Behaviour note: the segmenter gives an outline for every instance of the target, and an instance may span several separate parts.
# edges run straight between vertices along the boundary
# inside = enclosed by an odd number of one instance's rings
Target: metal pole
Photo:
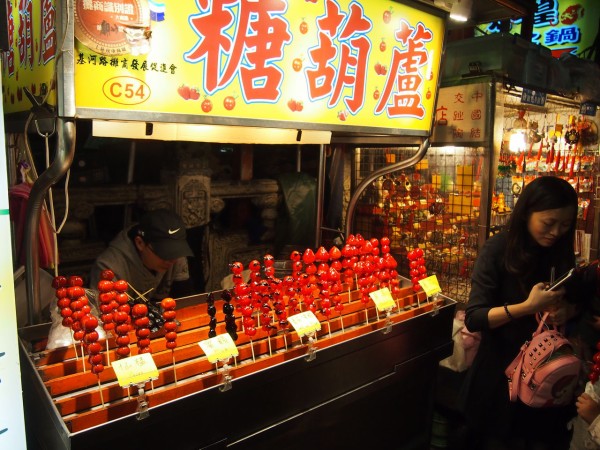
[[[318,170],[317,189],[316,216],[315,241],[315,248],[319,247],[321,243],[321,230],[323,219],[323,205],[324,201],[325,179],[326,174],[325,155],[325,145],[320,143],[319,164]]]
[[[39,279],[39,223],[44,199],[50,187],[66,174],[73,160],[75,149],[75,125],[74,121],[61,118],[57,118],[57,149],[55,158],[51,165],[37,178],[32,187],[26,210],[25,241],[26,267],[26,282],[28,306],[28,315],[29,325],[39,324],[41,317],[41,305]]]
[[[369,176],[363,179],[351,197],[348,207],[348,212],[346,218],[345,238],[350,235],[353,222],[356,205],[361,195],[368,186],[375,180],[380,177],[398,170],[400,170],[418,163],[425,155],[430,145],[429,137],[421,144],[421,145],[417,152],[411,157],[405,160],[389,166],[384,167],[374,172]]]

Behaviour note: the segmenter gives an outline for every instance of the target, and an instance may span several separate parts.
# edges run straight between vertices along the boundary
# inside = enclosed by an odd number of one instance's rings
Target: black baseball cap
[[[148,212],[142,216],[138,225],[138,234],[146,243],[151,244],[153,250],[161,259],[168,260],[176,259],[187,256],[193,256],[193,253],[187,242],[185,225],[180,217],[173,212],[165,209],[161,209]]]

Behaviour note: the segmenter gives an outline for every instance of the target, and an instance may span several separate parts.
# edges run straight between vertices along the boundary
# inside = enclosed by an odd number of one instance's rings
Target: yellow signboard
[[[415,135],[430,134],[444,35],[444,18],[431,10],[423,10],[390,0],[351,1],[347,0],[274,0],[251,2],[239,0],[184,0],[159,2],[154,0],[75,0],[75,94],[77,111],[84,117],[113,118],[117,109],[121,118],[144,120],[142,113],[182,115],[178,121],[224,124],[247,124],[257,120],[271,121],[273,126],[325,129],[345,128],[351,126],[382,129],[393,134],[408,130]]]
[[[57,50],[57,37],[55,25],[57,11],[54,0],[7,0],[7,11],[8,35],[10,50],[5,52],[1,52],[3,105],[5,114],[27,111],[32,107],[32,103],[25,94],[26,89],[41,101],[45,100],[52,105],[56,104],[55,97],[55,91],[50,89],[54,75]]]
[[[433,275],[418,281],[425,292],[428,298],[436,294],[441,292],[441,288],[438,281],[436,276]]]
[[[150,353],[140,353],[140,354],[119,360],[113,361],[112,365],[118,380],[120,386],[124,387],[140,383],[144,383],[150,380],[154,380],[158,378],[158,369]]]
[[[212,363],[216,363],[219,361],[226,361],[233,357],[238,357],[239,352],[235,343],[229,334],[222,334],[199,342],[199,345],[206,355],[209,362]]]
[[[383,312],[389,309],[393,309],[396,305],[389,289],[386,287],[370,293],[369,295],[375,304],[378,311]]]
[[[306,311],[301,313],[295,314],[292,316],[288,317],[289,322],[297,333],[299,337],[310,335],[321,329],[321,325],[318,319],[312,311]]]

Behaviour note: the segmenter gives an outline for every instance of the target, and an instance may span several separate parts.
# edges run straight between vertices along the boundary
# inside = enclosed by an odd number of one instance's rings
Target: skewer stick
[[[102,407],[105,407],[104,399],[103,398],[103,394],[102,390],[99,375],[97,379],[97,380],[99,391],[101,401],[102,405]]]
[[[378,311],[377,307],[375,308],[377,319],[378,322],[380,319],[379,315],[379,311]]]
[[[153,379],[150,380],[152,392],[153,390],[154,392],[154,388]]]
[[[253,362],[255,362],[255,355],[253,345],[253,341],[250,337],[250,344],[252,355]]]
[[[287,331],[284,331],[283,336],[284,344],[286,352],[288,350],[287,335]]]
[[[112,366],[111,365],[110,360],[110,356],[109,345],[108,336],[105,341],[106,347],[107,366],[108,367]]]
[[[87,370],[86,367],[84,355],[84,351],[83,342],[80,343],[81,348],[82,358],[81,357],[82,361],[83,372],[86,373]]]
[[[365,305],[365,310],[366,324],[369,324],[368,310],[366,306]]]
[[[339,313],[339,318],[341,326],[342,333],[344,333],[345,332],[343,319],[342,317],[341,310]]]
[[[175,359],[174,350],[172,350],[172,363],[173,365],[174,381],[176,385],[178,381],[177,377],[176,368]]]
[[[327,319],[328,333],[328,334],[330,338],[332,337],[331,330],[331,326],[329,318]]]
[[[267,332],[267,336],[269,351],[269,355],[272,356],[272,352],[271,337],[269,332]]]
[[[76,360],[79,360],[79,357],[77,348],[77,344],[74,339],[74,334],[72,328],[70,331],[72,344],[74,348]]]
[[[134,291],[137,296],[145,302],[148,302],[148,300],[145,296],[153,290],[155,289],[153,288],[152,288],[143,293],[141,293],[134,288],[131,284],[128,284],[129,287]],[[132,300],[136,300],[128,294],[127,294]]]
[[[128,400],[132,399],[131,398],[130,390],[130,386],[127,386],[127,392]]]

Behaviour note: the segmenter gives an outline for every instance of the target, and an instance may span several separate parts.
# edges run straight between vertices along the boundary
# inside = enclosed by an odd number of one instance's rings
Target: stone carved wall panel
[[[205,225],[210,221],[210,178],[206,176],[189,176],[185,175],[178,178],[176,192],[176,209],[182,218],[187,228]]]
[[[240,261],[246,266],[251,261],[255,259],[262,261],[264,255],[270,251],[268,245],[248,245],[249,239],[247,233],[237,232],[235,233],[213,233],[208,236],[208,244],[210,255],[210,266],[209,275],[206,284],[206,288],[207,292],[221,289],[221,280],[230,274],[229,264],[236,261]]]

